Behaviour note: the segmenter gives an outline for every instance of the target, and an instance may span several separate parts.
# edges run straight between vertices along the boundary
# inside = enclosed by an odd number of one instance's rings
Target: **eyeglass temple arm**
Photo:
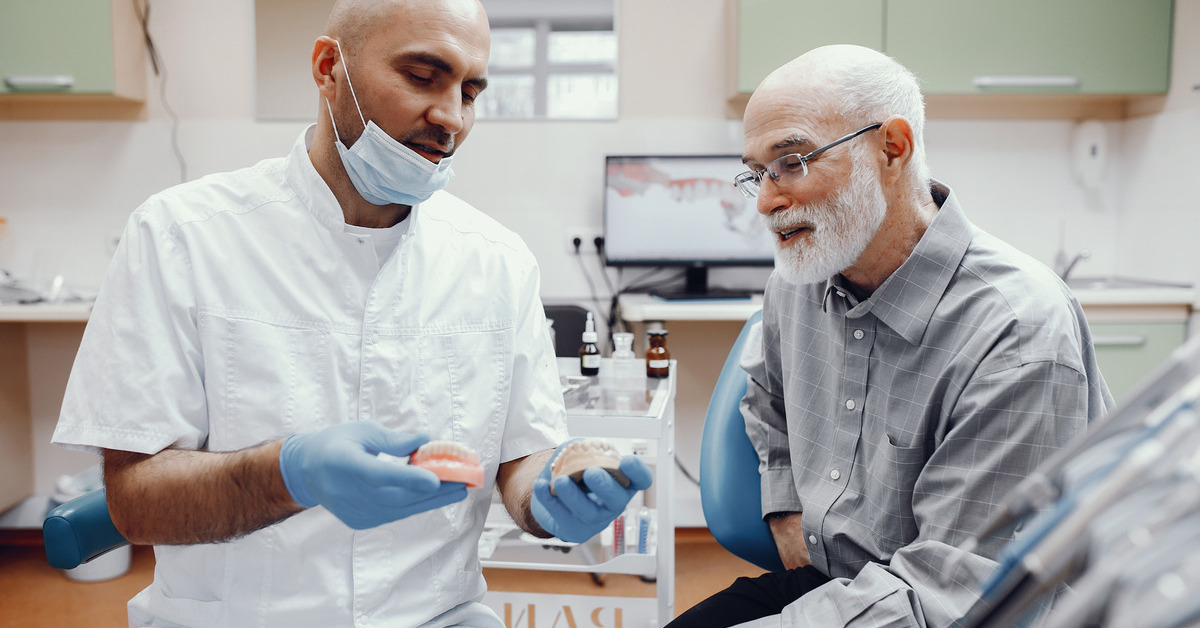
[[[803,156],[801,160],[808,161],[826,151],[840,144],[855,138],[864,133],[881,127],[883,123],[874,123],[857,131],[842,137],[827,145],[817,149]]]

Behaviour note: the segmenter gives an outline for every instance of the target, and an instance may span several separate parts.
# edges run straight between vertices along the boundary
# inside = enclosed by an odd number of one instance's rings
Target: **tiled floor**
[[[126,626],[125,603],[153,578],[153,553],[147,547],[134,547],[131,571],[122,577],[99,583],[80,583],[69,580],[60,572],[46,565],[41,546],[34,541],[23,545],[0,545],[0,628],[122,628]],[[676,611],[680,612],[728,585],[737,576],[760,574],[761,570],[729,554],[704,529],[682,529],[677,531],[676,554]],[[555,573],[553,578],[546,578],[547,572],[490,569],[485,571],[491,589],[551,593],[652,596],[654,587],[633,576],[607,575],[602,586],[597,586],[586,573]]]

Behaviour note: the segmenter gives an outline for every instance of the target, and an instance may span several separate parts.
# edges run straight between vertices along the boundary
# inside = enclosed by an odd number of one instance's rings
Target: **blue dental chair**
[[[760,311],[748,319],[730,351],[719,376],[709,403],[702,435],[700,463],[700,486],[702,507],[709,530],[720,544],[731,553],[768,571],[779,571],[784,569],[768,525],[761,517],[761,489],[757,455],[746,433],[744,420],[740,410],[740,402],[747,388],[747,374],[739,365],[739,360],[751,329],[762,320]]]
[[[63,569],[75,568],[127,543],[126,539],[116,530],[109,515],[105,489],[97,489],[58,506],[47,513],[43,523],[43,538],[46,557],[52,567]]]

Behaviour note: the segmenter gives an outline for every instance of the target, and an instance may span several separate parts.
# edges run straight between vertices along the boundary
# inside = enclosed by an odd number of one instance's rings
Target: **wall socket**
[[[594,242],[597,237],[603,237],[603,232],[602,228],[590,227],[574,227],[565,229],[563,240],[565,243],[567,253],[571,255],[576,255],[576,249],[574,243],[574,238],[579,238],[581,241],[578,251],[579,255],[596,255],[596,248]]]

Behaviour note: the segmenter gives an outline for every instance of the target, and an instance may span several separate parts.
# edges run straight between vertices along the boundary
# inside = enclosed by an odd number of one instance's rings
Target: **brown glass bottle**
[[[647,377],[656,378],[664,378],[669,375],[670,359],[670,354],[666,346],[666,337],[668,332],[664,330],[649,331],[649,347],[645,353]]]

